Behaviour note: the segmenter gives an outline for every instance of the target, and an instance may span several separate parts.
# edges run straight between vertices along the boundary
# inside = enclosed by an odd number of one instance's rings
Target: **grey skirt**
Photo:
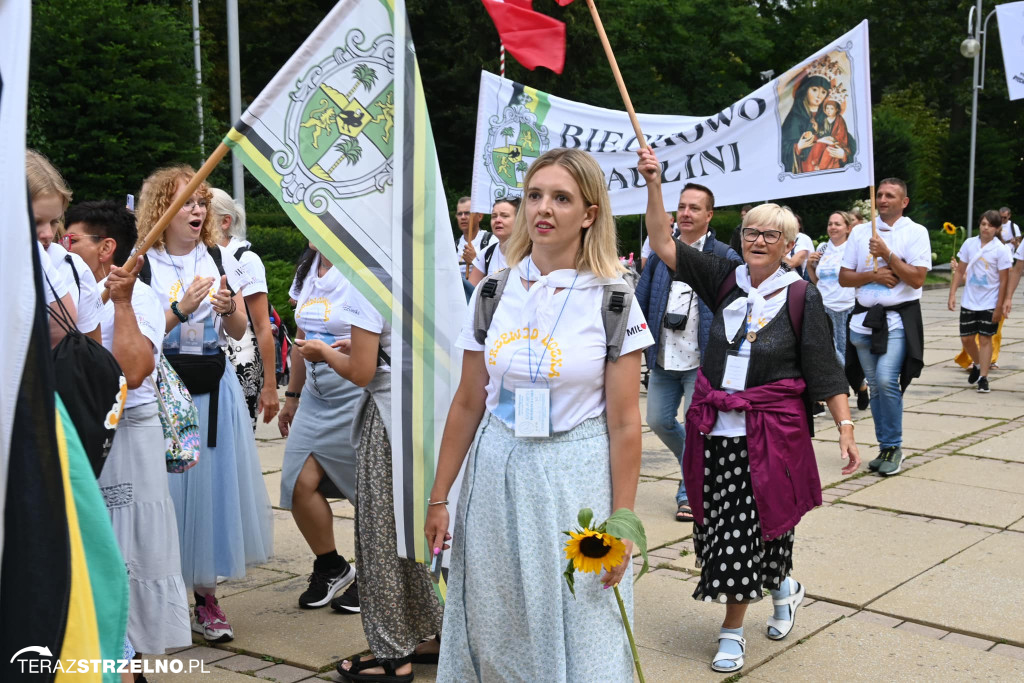
[[[292,496],[297,478],[308,457],[313,456],[327,474],[318,488],[325,497],[343,497],[356,502],[356,444],[353,440],[352,427],[357,407],[363,394],[363,389],[341,377],[325,363],[306,363],[306,380],[286,444],[282,469],[280,507],[289,510],[292,506]]]

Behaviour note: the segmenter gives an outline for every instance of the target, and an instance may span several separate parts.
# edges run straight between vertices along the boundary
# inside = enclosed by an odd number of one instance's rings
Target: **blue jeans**
[[[462,277],[462,282],[464,287],[464,291],[466,296],[467,302],[469,302],[471,298],[475,288],[468,280],[466,277]]]
[[[901,391],[899,378],[906,351],[905,332],[902,328],[889,331],[886,354],[880,355],[872,354],[870,348],[870,335],[850,331],[850,341],[855,347],[870,390],[870,407],[875,426],[875,434],[880,448],[899,447],[902,442],[902,430],[903,396]]]
[[[685,406],[688,407],[694,391],[698,368],[684,371],[664,370],[656,365],[650,371],[647,396],[647,422],[652,430],[673,453],[680,465],[680,471],[682,475],[683,454],[685,445],[685,427],[677,421],[677,414],[681,403],[685,396]],[[677,505],[686,503],[688,499],[682,479],[676,494]]]
[[[833,329],[833,334],[835,346],[839,359],[841,365],[845,366],[845,357],[847,341],[847,323],[853,309],[851,308],[841,311],[834,311],[826,306],[825,310],[832,323]]]

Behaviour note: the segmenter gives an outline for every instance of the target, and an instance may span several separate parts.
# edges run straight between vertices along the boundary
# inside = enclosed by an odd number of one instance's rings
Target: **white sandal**
[[[744,666],[744,660],[746,640],[741,636],[730,633],[720,633],[718,639],[720,641],[724,639],[736,641],[740,644],[742,650],[740,654],[733,654],[724,652],[720,649],[714,657],[711,663],[711,669],[716,672],[725,673],[733,673],[738,671]],[[735,662],[736,665],[728,668],[716,666],[718,661],[724,661]]]
[[[773,599],[773,605],[778,606],[785,605],[789,607],[790,613],[790,619],[786,620],[778,619],[773,616],[768,618],[767,623],[766,635],[769,639],[778,641],[784,639],[792,630],[795,624],[795,617],[798,608],[803,601],[805,596],[805,587],[794,580],[797,585],[797,591],[784,598],[778,599]],[[776,629],[780,633],[774,637],[771,633],[772,628]]]

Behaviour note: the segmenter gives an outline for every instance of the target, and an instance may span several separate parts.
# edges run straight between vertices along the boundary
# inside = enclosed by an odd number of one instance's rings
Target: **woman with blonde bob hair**
[[[580,508],[592,508],[597,521],[607,518],[614,509],[634,507],[641,455],[639,399],[640,353],[653,342],[635,298],[622,280],[611,208],[601,169],[592,157],[579,150],[555,149],[537,158],[525,176],[523,201],[505,251],[510,268],[488,276],[474,291],[467,320],[456,345],[464,349],[461,382],[449,411],[425,525],[426,537],[436,556],[449,547],[447,498],[467,454],[469,458],[458,502],[437,681],[539,680],[555,682],[632,679],[631,655],[613,592],[603,590],[619,583],[630,613],[632,606],[631,544],[614,546],[603,559],[604,574],[577,574],[574,600],[561,574],[565,563],[563,530],[574,527]],[[624,331],[613,339],[602,323],[605,291],[623,291]],[[518,405],[527,400],[539,409],[532,419]],[[529,656],[518,645],[529,643]]]
[[[229,338],[240,340],[248,328],[242,293],[230,291],[219,249],[215,245],[214,217],[209,210],[210,190],[204,183],[184,204],[146,255],[151,272],[149,282],[164,310],[165,325],[162,351],[190,392],[200,416],[200,453],[197,465],[181,474],[169,474],[169,488],[174,504],[180,544],[182,576],[187,587],[192,587],[196,602],[191,629],[210,641],[221,642],[233,639],[233,631],[215,597],[218,577],[243,578],[249,565],[266,563],[272,553],[272,512],[262,476],[246,402],[234,370],[227,370],[224,350]],[[140,244],[174,199],[182,193],[195,172],[185,165],[160,169],[148,177],[143,185],[137,215]]]
[[[845,376],[836,354],[821,294],[783,262],[798,234],[797,219],[789,209],[775,204],[762,204],[746,213],[741,230],[744,264],[738,265],[713,254],[704,254],[672,238],[663,218],[660,165],[652,149],[639,151],[638,169],[647,181],[650,236],[652,249],[715,313],[687,416],[683,479],[694,516],[694,546],[701,578],[692,598],[725,605],[725,616],[711,664],[713,671],[733,673],[743,668],[746,643],[742,627],[748,605],[761,599],[765,587],[771,592],[774,611],[763,634],[771,640],[782,640],[794,629],[796,613],[806,589],[792,578],[794,530],[802,515],[821,503],[821,486],[811,438],[810,401],[825,401],[838,425],[840,458],[849,462],[841,472],[851,475],[860,463],[847,401]]]

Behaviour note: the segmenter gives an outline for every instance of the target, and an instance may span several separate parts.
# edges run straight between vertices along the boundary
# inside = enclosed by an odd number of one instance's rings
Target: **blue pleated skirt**
[[[273,549],[272,509],[263,480],[252,428],[243,393],[233,369],[229,366],[220,379],[216,447],[208,446],[208,434],[210,393],[192,397],[200,414],[201,451],[198,464],[181,474],[168,473],[170,493],[174,503],[180,544],[182,577],[187,587],[216,587],[217,577],[244,578],[247,566],[263,564],[271,557]]]

